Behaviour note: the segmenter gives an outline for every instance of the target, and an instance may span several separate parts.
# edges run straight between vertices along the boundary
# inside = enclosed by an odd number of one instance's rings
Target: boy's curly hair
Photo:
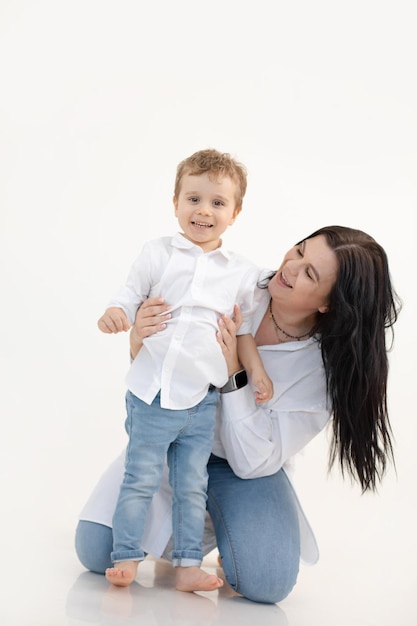
[[[199,176],[200,175],[206,173],[211,177],[217,178],[227,176],[237,183],[236,198],[236,205],[238,210],[241,210],[242,205],[247,186],[247,171],[244,165],[235,160],[229,153],[222,153],[214,149],[204,149],[196,152],[179,163],[176,174],[174,193],[175,199],[179,195],[182,177],[186,174]]]

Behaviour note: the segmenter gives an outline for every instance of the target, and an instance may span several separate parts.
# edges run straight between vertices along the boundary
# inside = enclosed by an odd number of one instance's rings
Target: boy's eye
[[[191,197],[189,198],[190,202],[194,203],[198,202],[198,197]]]
[[[218,200],[217,200],[213,202],[214,206],[218,207],[223,206],[223,202],[222,202]]]

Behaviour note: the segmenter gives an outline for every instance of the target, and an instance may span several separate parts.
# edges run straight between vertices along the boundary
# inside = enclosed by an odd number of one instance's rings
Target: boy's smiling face
[[[233,224],[240,210],[236,203],[236,184],[230,177],[210,178],[209,174],[193,175],[185,173],[182,179],[178,196],[173,199],[175,210],[175,214],[185,237],[202,248],[204,252],[209,252],[219,247],[221,240],[221,236],[228,227]]]

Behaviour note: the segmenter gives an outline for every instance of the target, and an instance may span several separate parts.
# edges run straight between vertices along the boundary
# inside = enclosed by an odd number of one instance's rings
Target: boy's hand
[[[105,312],[101,318],[97,322],[99,329],[104,333],[110,334],[130,330],[131,325],[125,313],[122,308],[116,307],[109,307]]]
[[[271,380],[265,374],[261,377],[252,377],[252,383],[258,388],[255,392],[255,399],[258,404],[269,401],[273,396],[273,385]]]

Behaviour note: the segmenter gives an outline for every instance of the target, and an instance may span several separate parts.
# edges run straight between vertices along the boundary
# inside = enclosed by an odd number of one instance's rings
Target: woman
[[[289,250],[278,270],[266,276],[259,286],[260,305],[254,320],[253,332],[263,363],[274,385],[274,396],[268,404],[259,406],[238,360],[236,346],[236,329],[241,321],[238,309],[234,319],[226,318],[219,321],[218,339],[227,362],[230,380],[221,391],[221,412],[210,462],[207,507],[208,515],[205,554],[217,544],[227,582],[239,593],[252,601],[274,603],[286,598],[296,582],[300,557],[311,564],[319,558],[314,538],[288,477],[288,468],[292,457],[319,433],[331,418],[333,437],[329,458],[330,466],[338,459],[341,469],[357,480],[363,491],[375,489],[393,456],[386,396],[388,365],[385,333],[397,319],[399,302],[391,283],[386,253],[376,241],[361,231],[334,225],[316,231]],[[92,571],[103,572],[109,565],[112,546],[111,518],[123,473],[122,454],[103,476],[82,513],[76,535],[76,548],[81,562]],[[143,549],[157,556],[169,556],[170,518],[169,486],[166,479],[152,504]],[[131,350],[134,358],[145,338],[164,330],[169,305],[152,298],[140,308],[131,335]]]

